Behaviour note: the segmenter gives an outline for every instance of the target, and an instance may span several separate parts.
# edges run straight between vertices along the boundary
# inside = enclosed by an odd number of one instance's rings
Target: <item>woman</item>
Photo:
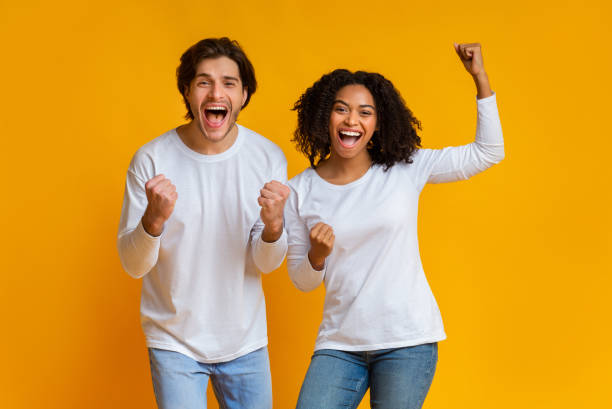
[[[356,408],[369,386],[372,408],[421,408],[431,382],[437,361],[437,342],[446,338],[440,313],[423,271],[418,250],[417,233],[418,197],[425,184],[465,180],[504,158],[503,139],[495,100],[484,68],[479,44],[455,44],[456,52],[475,82],[477,90],[478,119],[475,142],[467,145],[436,150],[420,149],[419,124],[391,83],[379,74],[338,70],[324,76],[303,94],[293,108],[298,111],[298,124],[294,140],[299,148],[309,159],[312,166],[288,182],[292,191],[286,210],[286,224],[289,237],[288,269],[293,282],[301,291],[310,291],[324,281],[326,289],[324,312],[313,356],[298,398],[298,409]]]

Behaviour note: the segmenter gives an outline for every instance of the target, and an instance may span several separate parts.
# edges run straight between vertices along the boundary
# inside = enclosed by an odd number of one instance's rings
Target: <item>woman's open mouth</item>
[[[362,132],[354,130],[341,130],[338,132],[340,144],[346,148],[351,148],[356,145],[359,140],[363,134]]]
[[[226,119],[228,115],[228,108],[224,106],[216,105],[210,105],[205,107],[204,112],[204,118],[208,126],[215,128],[222,126]]]

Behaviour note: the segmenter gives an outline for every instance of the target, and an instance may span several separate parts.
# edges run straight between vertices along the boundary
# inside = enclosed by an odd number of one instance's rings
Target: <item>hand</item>
[[[282,234],[283,229],[284,211],[285,203],[289,196],[290,192],[289,187],[277,181],[272,181],[265,184],[260,191],[260,196],[257,201],[261,207],[260,217],[265,226],[261,236],[264,242],[273,242],[278,240]]]
[[[461,61],[466,69],[472,76],[475,82],[477,89],[477,95],[478,99],[486,98],[492,95],[492,93],[487,75],[484,68],[481,47],[479,43],[460,44],[454,43],[455,50]]]
[[[473,76],[476,76],[480,74],[485,72],[483,62],[482,54],[481,49],[481,45],[478,43],[460,44],[454,43],[455,50],[464,66],[469,73]]]
[[[154,236],[159,236],[162,232],[165,221],[169,218],[173,211],[178,195],[176,191],[176,187],[164,175],[160,174],[146,182],[145,187],[148,204],[142,219],[143,226],[146,232]]]
[[[333,248],[335,237],[332,227],[319,221],[310,231],[310,237],[311,247],[308,256],[312,267],[316,270],[322,270],[325,264],[325,260],[331,253]]]

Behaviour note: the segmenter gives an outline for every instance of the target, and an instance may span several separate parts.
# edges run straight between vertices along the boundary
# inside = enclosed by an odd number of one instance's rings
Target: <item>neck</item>
[[[358,179],[364,175],[372,165],[372,161],[368,152],[365,149],[361,154],[353,158],[343,158],[337,155],[332,151],[329,158],[320,164],[316,169],[319,175],[328,182],[336,184],[348,184]]]
[[[215,140],[207,137],[202,131],[198,123],[192,120],[192,121],[177,128],[177,133],[185,145],[195,152],[206,155],[210,155],[219,154],[226,151],[233,145],[237,138],[238,134],[238,129],[237,124],[233,123],[227,133],[220,140]]]

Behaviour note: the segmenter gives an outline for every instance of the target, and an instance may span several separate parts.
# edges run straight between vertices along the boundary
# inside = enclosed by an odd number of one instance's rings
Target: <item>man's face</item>
[[[194,117],[195,122],[206,140],[215,143],[223,141],[234,126],[238,115],[247,97],[247,92],[241,81],[238,65],[228,57],[222,56],[217,58],[204,59],[198,64],[195,76],[185,94]]]

